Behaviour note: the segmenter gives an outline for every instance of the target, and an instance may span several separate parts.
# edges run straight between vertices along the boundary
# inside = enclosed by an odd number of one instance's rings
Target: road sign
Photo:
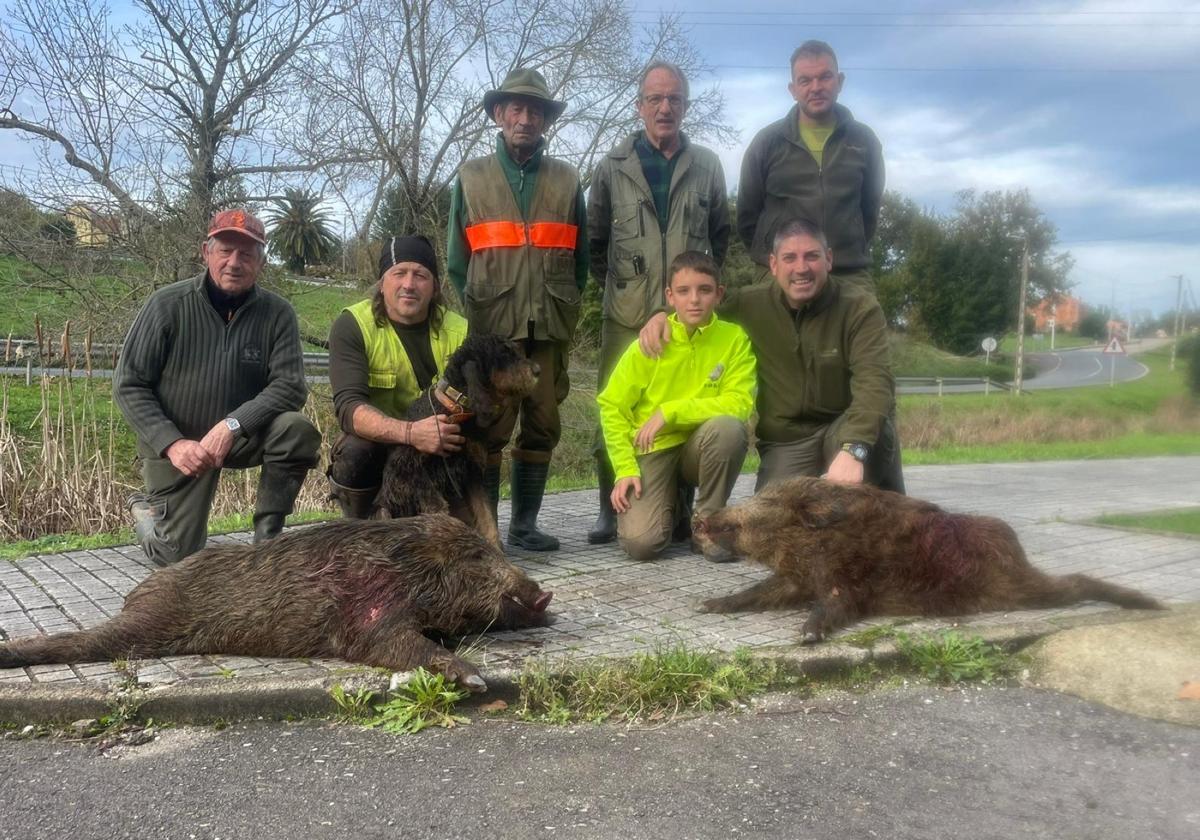
[[[988,337],[984,338],[981,344],[982,348],[988,353],[994,352],[998,346],[995,337]]]
[[[1103,351],[1103,354],[1118,355],[1116,354],[1124,355],[1126,351],[1117,337],[1113,336],[1108,344]]]

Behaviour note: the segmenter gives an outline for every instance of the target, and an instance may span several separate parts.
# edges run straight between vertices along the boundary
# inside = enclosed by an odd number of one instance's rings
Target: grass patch
[[[1200,537],[1200,507],[1130,514],[1106,514],[1092,520],[1098,524],[1131,529],[1177,534]]]
[[[364,725],[399,734],[412,734],[433,726],[449,728],[470,722],[466,717],[454,713],[455,705],[469,696],[469,692],[448,681],[440,674],[434,674],[422,668],[418,668],[408,683],[398,688],[392,698],[375,707],[374,714],[364,721]]]
[[[1013,658],[999,647],[986,642],[978,636],[965,637],[953,631],[945,631],[940,634],[915,636],[899,632],[895,636],[897,650],[920,675],[936,683],[945,684],[969,681],[992,681],[1011,675],[1015,669]]]
[[[955,395],[951,397],[908,395],[900,397],[898,413],[905,464],[973,463],[1088,458],[1105,458],[1200,454],[1200,408],[1188,397],[1183,368],[1167,371],[1169,350],[1155,350],[1138,357],[1150,369],[1147,377],[1112,388],[1098,387],[1029,392],[1019,397],[1005,393]]]
[[[1058,331],[1055,336],[1053,349],[1050,345],[1050,337],[1049,332],[1042,334],[1026,334],[1024,347],[1025,353],[1039,353],[1093,346],[1097,345],[1097,341],[1089,337]],[[1017,337],[1015,333],[1008,333],[999,341],[998,352],[1007,354],[1015,355],[1017,347]]]
[[[579,664],[567,663],[560,669],[552,669],[545,663],[528,663],[517,680],[521,698],[516,713],[520,719],[562,724],[578,721],[600,722],[609,720],[650,721],[666,719],[687,711],[706,711],[733,706],[755,694],[788,683],[779,664],[754,658],[748,650],[742,649],[731,655],[697,651],[678,644],[620,660],[590,660]]]

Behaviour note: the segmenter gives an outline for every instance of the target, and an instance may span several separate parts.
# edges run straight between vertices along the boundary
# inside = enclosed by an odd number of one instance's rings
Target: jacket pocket
[[[621,326],[630,329],[640,329],[649,315],[650,303],[647,299],[649,279],[645,274],[621,279],[610,279],[605,286],[603,298],[603,315]]]
[[[546,295],[544,299],[547,335],[556,340],[568,341],[572,338],[578,317],[581,297],[579,288],[572,277],[568,279],[548,279],[545,285]]]
[[[468,284],[465,295],[465,306],[470,324],[481,332],[490,332],[507,337],[523,336],[524,330],[518,330],[516,304],[513,285],[497,284],[482,282]]]
[[[829,413],[841,413],[850,405],[849,379],[845,365],[840,357],[832,358],[818,358],[814,366],[815,373],[812,392],[817,410]]]

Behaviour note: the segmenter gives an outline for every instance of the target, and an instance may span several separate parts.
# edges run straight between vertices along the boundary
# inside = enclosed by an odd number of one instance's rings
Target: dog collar
[[[438,382],[434,388],[433,393],[441,404],[449,413],[450,419],[454,422],[459,423],[472,417],[473,413],[468,410],[469,398],[442,378]]]

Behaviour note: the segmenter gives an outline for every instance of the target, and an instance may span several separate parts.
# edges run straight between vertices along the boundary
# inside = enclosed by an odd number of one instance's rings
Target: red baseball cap
[[[209,226],[208,237],[227,232],[235,233],[248,237],[261,244],[266,244],[264,225],[259,219],[244,209],[239,208],[221,211],[214,215]]]

